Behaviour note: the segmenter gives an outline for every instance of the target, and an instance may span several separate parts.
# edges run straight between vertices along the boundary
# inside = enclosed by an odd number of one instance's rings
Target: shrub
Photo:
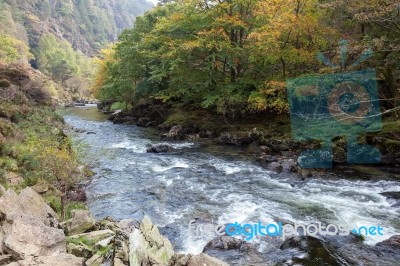
[[[61,216],[65,221],[66,215],[66,193],[80,181],[82,174],[79,170],[79,164],[75,153],[71,148],[70,140],[67,138],[60,142],[56,137],[52,137],[42,138],[34,134],[27,139],[23,148],[23,152],[25,156],[24,160],[26,164],[31,171],[28,172],[29,178],[45,180],[56,187],[61,191],[60,200]]]
[[[110,111],[123,110],[128,110],[132,108],[132,106],[128,104],[121,102],[116,102],[112,104],[110,108]]]
[[[10,82],[5,79],[0,79],[0,88],[7,88],[11,85]]]

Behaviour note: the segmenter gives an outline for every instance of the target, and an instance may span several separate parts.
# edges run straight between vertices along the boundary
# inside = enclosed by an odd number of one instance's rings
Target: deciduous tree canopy
[[[339,40],[344,39],[349,40],[349,60],[356,60],[363,50],[372,47],[375,51],[375,55],[368,65],[376,67],[386,83],[386,89],[392,97],[397,95],[398,83],[395,78],[399,71],[399,4],[392,0],[378,1],[350,1],[292,0],[213,0],[209,1],[191,0],[181,0],[164,4],[153,9],[137,20],[133,29],[123,32],[114,48],[114,54],[108,50],[101,64],[96,91],[101,99],[123,100],[133,104],[141,99],[160,99],[166,102],[179,103],[215,110],[223,114],[267,110],[282,112],[287,110],[285,91],[285,79],[311,73],[317,73],[336,70],[329,70],[316,59],[318,51],[325,53],[333,60],[340,60],[337,53]]]

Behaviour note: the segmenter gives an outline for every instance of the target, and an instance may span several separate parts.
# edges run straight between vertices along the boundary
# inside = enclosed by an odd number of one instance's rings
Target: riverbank
[[[55,112],[55,106],[71,99],[61,87],[57,92],[51,90],[52,81],[40,73],[25,65],[0,65],[0,157],[0,183],[6,188],[10,188],[18,192],[29,186],[42,195],[61,217],[67,219],[70,215],[71,210],[77,208],[85,208],[83,202],[86,198],[82,193],[81,183],[91,172],[80,162],[77,150],[72,144],[70,139],[64,132],[65,128],[64,119]]]
[[[394,265],[399,258],[400,237],[396,236],[372,246],[364,245],[362,237],[353,235],[328,237],[320,235],[316,237],[295,236],[284,239],[278,238],[267,238],[272,246],[268,251],[261,252],[254,246],[246,241],[225,235],[215,238],[208,243],[201,254],[196,255],[175,253],[174,249],[170,241],[161,234],[159,230],[147,216],[140,222],[130,219],[115,221],[109,217],[96,222],[89,212],[80,210],[72,211],[72,218],[64,223],[59,223],[56,213],[45,202],[41,196],[29,187],[22,190],[18,196],[12,189],[6,190],[0,185],[0,264],[10,266],[94,266],[103,265],[124,266],[154,265],[177,266],[198,266],[259,265],[338,265],[342,263],[370,265]],[[197,220],[192,225],[201,225],[204,221]]]
[[[6,190],[0,184],[0,265],[15,266],[84,266],[97,266],[106,264],[115,266],[134,265],[147,265],[196,266],[204,265],[219,266],[229,265],[205,254],[194,255],[176,254],[168,239],[161,235],[157,227],[153,225],[150,219],[146,217],[140,222],[130,219],[115,221],[108,217],[99,221],[95,221],[90,212],[82,210],[72,210],[72,217],[64,222],[59,222],[57,214],[44,200],[39,194],[29,187],[24,188],[18,195],[11,189]]]
[[[285,174],[292,173],[304,178],[317,175],[325,175],[329,177],[336,175],[342,176],[346,173],[354,172],[347,178],[366,176],[375,179],[389,179],[400,180],[400,176],[397,170],[400,165],[400,121],[394,116],[383,116],[383,130],[375,133],[369,133],[359,136],[359,144],[367,144],[378,148],[382,154],[381,163],[376,165],[366,165],[352,166],[347,164],[347,153],[346,138],[338,136],[332,139],[333,164],[333,170],[302,169],[298,167],[297,161],[302,151],[309,149],[318,149],[321,144],[319,140],[307,141],[297,141],[292,138],[289,114],[264,113],[230,118],[202,110],[186,108],[178,109],[169,107],[165,104],[136,106],[129,110],[110,111],[111,103],[107,102],[99,105],[99,109],[105,113],[110,113],[109,120],[116,124],[122,124],[135,125],[141,127],[149,127],[158,129],[163,139],[168,140],[184,140],[219,144],[224,145],[248,146],[253,160],[259,162],[272,171]],[[390,168],[394,170],[389,174],[386,170]]]
[[[176,255],[169,241],[158,233],[158,230],[147,217],[141,222],[131,220],[117,221],[107,218],[96,221],[87,209],[84,185],[92,174],[79,155],[78,147],[72,144],[70,137],[65,134],[70,128],[66,125],[62,116],[55,112],[55,106],[60,103],[43,84],[50,81],[27,66],[17,65],[0,65],[0,231],[0,264],[12,266],[34,265],[47,266],[63,266],[100,265],[104,262],[110,265],[152,265],[156,263],[160,265],[201,265],[205,264],[222,265],[227,264],[203,254],[198,256]]]

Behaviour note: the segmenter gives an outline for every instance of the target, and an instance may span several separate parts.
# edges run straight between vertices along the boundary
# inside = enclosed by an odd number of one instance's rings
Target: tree
[[[96,58],[95,62],[97,69],[91,89],[92,94],[97,98],[102,99],[106,99],[109,97],[105,96],[104,97],[105,91],[103,88],[106,82],[106,78],[108,74],[108,66],[115,61],[113,57],[114,53],[112,46],[109,47],[101,50],[101,54],[100,58]]]
[[[43,35],[40,39],[38,47],[36,52],[39,68],[49,75],[55,80],[62,83],[64,81],[70,78],[74,75],[79,73],[78,57],[77,53],[73,50],[72,46],[66,41],[58,41],[54,35],[49,34],[47,35]]]
[[[357,0],[353,1],[335,0],[325,5],[332,15],[329,18],[341,34],[358,44],[354,48],[354,55],[349,55],[354,58],[359,55],[362,50],[369,48],[373,50],[374,54],[373,60],[369,60],[369,66],[374,67],[378,70],[378,75],[383,83],[381,87],[381,98],[392,99],[392,101],[385,101],[384,104],[388,107],[395,107],[399,106],[400,89],[400,80],[397,78],[400,73],[400,14],[398,1],[394,0],[371,0],[365,1]]]
[[[43,179],[60,190],[61,215],[63,220],[65,220],[65,209],[67,193],[79,183],[83,176],[80,170],[80,166],[77,157],[76,153],[71,147],[70,139],[66,138],[61,141],[48,136],[45,138],[36,134],[33,134],[27,139],[25,148],[27,149],[26,154],[29,154],[31,162],[33,160],[36,167],[29,174],[31,178]]]
[[[315,56],[318,50],[329,47],[329,40],[335,38],[334,31],[324,23],[324,14],[318,0],[294,0],[288,1],[280,0],[243,0],[209,1],[189,0],[170,3],[159,6],[137,19],[134,28],[121,34],[119,41],[115,47],[114,63],[109,65],[108,80],[101,90],[108,93],[112,92],[114,96],[132,95],[136,101],[141,98],[158,99],[173,103],[179,102],[187,105],[215,110],[224,115],[248,112],[253,109],[262,110],[269,108],[283,110],[285,98],[285,86],[279,86],[279,91],[265,87],[282,83],[286,77],[318,70],[319,65]]]
[[[0,34],[0,62],[8,63],[20,61],[21,62],[27,63],[28,61],[29,60],[33,58],[33,55],[29,52],[29,48],[21,41],[14,38],[8,35],[2,34]]]

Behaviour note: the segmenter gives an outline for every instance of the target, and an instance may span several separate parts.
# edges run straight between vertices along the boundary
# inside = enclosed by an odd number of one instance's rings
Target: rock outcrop
[[[54,210],[44,202],[43,198],[31,188],[27,187],[28,188],[23,189],[18,196],[14,191],[10,189],[6,191],[0,199],[0,213],[6,215],[10,215],[13,213],[21,214],[30,215],[38,219],[46,225],[51,227],[58,228],[58,217]]]
[[[155,264],[160,265],[168,265],[174,253],[172,245],[165,237],[160,234],[158,229],[151,221],[149,217],[145,217],[141,224],[140,229],[136,229],[131,233],[129,237],[130,245],[129,244],[130,251],[129,255],[130,261],[130,266],[141,265],[151,265]]]
[[[84,265],[84,259],[82,258],[78,258],[73,255],[67,254],[63,254],[58,256],[36,257],[30,257],[24,260],[22,260],[8,264],[7,266],[61,266],[80,266]]]
[[[19,195],[10,189],[6,190],[0,185],[0,264],[10,266],[96,266],[104,264],[118,266],[143,266],[147,265],[170,266],[225,266],[229,264],[207,254],[192,255],[176,254],[170,241],[160,233],[158,228],[151,221],[149,217],[145,216],[142,222],[127,219],[117,222],[108,217],[96,223],[90,212],[82,210],[72,210],[72,218],[62,225],[58,222],[56,213],[47,205],[39,194],[29,187],[22,190]],[[233,239],[226,239],[227,245],[235,244]],[[61,226],[70,234],[67,239]]]
[[[47,266],[54,265],[83,265],[83,259],[66,253],[66,239],[63,230],[58,228],[57,214],[47,205],[39,194],[29,187],[22,190],[18,196],[11,188],[4,192],[4,188],[0,189],[4,194],[0,197],[0,255],[6,257],[12,266],[39,265]]]
[[[162,137],[166,139],[175,140],[179,140],[184,139],[185,133],[185,131],[182,126],[178,125],[177,126],[173,126],[168,133],[164,134]]]
[[[67,230],[70,235],[73,235],[83,233],[92,228],[95,226],[95,220],[89,211],[83,210],[73,210],[71,213],[72,218],[71,219],[67,221],[66,226],[67,224]]]

